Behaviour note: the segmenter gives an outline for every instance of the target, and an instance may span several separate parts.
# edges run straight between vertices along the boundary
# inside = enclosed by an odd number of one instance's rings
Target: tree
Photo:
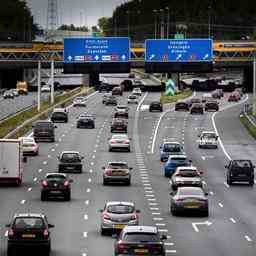
[[[96,26],[92,26],[91,28],[92,32],[100,32],[99,28]]]
[[[109,24],[109,18],[105,17],[101,17],[103,18],[98,19],[98,26],[103,33],[108,30]]]

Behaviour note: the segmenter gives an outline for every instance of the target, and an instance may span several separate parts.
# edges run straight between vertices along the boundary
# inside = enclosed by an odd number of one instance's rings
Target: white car
[[[127,99],[127,104],[138,104],[138,99],[136,95],[132,94],[133,95],[129,95]]]
[[[199,142],[198,147],[201,148],[218,148],[218,138],[217,134],[213,131],[203,131],[198,135],[199,139]]]
[[[41,87],[41,92],[50,92],[51,90],[50,86],[49,85],[45,85]]]
[[[111,138],[109,140],[109,152],[113,151],[114,150],[125,150],[129,152],[130,152],[130,140],[127,135],[128,134],[113,134]]]
[[[142,94],[142,93],[141,89],[136,87],[136,88],[133,89],[132,94],[134,95],[141,96]]]
[[[38,155],[39,153],[39,147],[37,143],[35,142],[34,138],[30,137],[22,137],[20,138],[22,141],[22,147],[23,155]]]
[[[86,107],[86,98],[84,97],[76,97],[73,101],[73,105],[74,107],[79,106]]]

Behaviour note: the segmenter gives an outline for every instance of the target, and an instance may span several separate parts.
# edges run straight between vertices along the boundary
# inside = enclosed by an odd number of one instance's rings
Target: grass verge
[[[160,98],[160,100],[162,104],[171,103],[175,102],[179,100],[184,99],[192,95],[192,91],[190,89],[188,90],[180,91],[180,92],[173,96],[165,96],[163,92]]]
[[[41,105],[41,111],[39,112],[37,111],[37,107],[34,107],[28,110],[22,112],[14,116],[7,119],[1,123],[0,128],[0,138],[3,138],[8,134],[15,129],[20,126],[20,129],[12,136],[9,138],[17,138],[24,135],[27,132],[31,129],[32,129],[32,124],[34,120],[24,125],[23,125],[26,121],[31,119],[39,115],[40,120],[41,119],[45,119],[47,118],[49,113],[53,107],[57,104],[64,102],[65,106],[69,104],[71,100],[69,102],[68,99],[80,92],[82,93],[83,92],[81,88],[80,88],[73,90],[60,95],[55,96],[55,101],[54,105],[51,105],[48,100],[42,102]],[[49,109],[49,112],[46,111]]]
[[[254,139],[256,139],[256,128],[247,118],[243,113],[241,116],[240,114],[240,120],[241,122],[245,127]]]

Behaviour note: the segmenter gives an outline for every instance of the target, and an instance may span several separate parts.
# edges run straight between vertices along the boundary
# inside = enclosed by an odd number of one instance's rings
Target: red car
[[[228,101],[230,102],[235,101],[236,102],[240,100],[241,98],[240,94],[237,92],[232,92],[229,96]]]

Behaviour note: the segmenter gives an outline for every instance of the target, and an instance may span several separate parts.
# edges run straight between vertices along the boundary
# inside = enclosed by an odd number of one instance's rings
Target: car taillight
[[[124,143],[125,144],[129,144],[129,140],[125,140]]]
[[[128,245],[121,242],[120,241],[117,245],[117,249],[118,253],[128,253],[129,246]]]
[[[49,232],[48,229],[45,229],[43,233],[44,237],[48,237],[49,236]]]
[[[67,186],[65,187],[69,186],[69,181],[65,181],[64,184],[64,186]]]
[[[105,174],[106,172],[106,175],[112,175],[112,170],[106,170]]]
[[[152,253],[158,253],[162,251],[162,247],[159,243],[159,245],[152,245],[151,250]]]
[[[111,140],[112,145],[113,144],[117,143],[117,141],[115,140]]]
[[[131,217],[131,220],[135,220],[139,217],[138,216],[137,214],[133,214]]]
[[[184,200],[181,198],[178,199],[176,199],[176,201],[181,202]]]
[[[105,213],[102,215],[102,218],[106,220],[110,220],[111,219],[109,215]]]
[[[44,187],[47,187],[48,185],[48,183],[45,179],[42,183],[43,188]]]
[[[9,229],[8,232],[8,237],[10,237],[14,236],[14,230],[13,229]]]

